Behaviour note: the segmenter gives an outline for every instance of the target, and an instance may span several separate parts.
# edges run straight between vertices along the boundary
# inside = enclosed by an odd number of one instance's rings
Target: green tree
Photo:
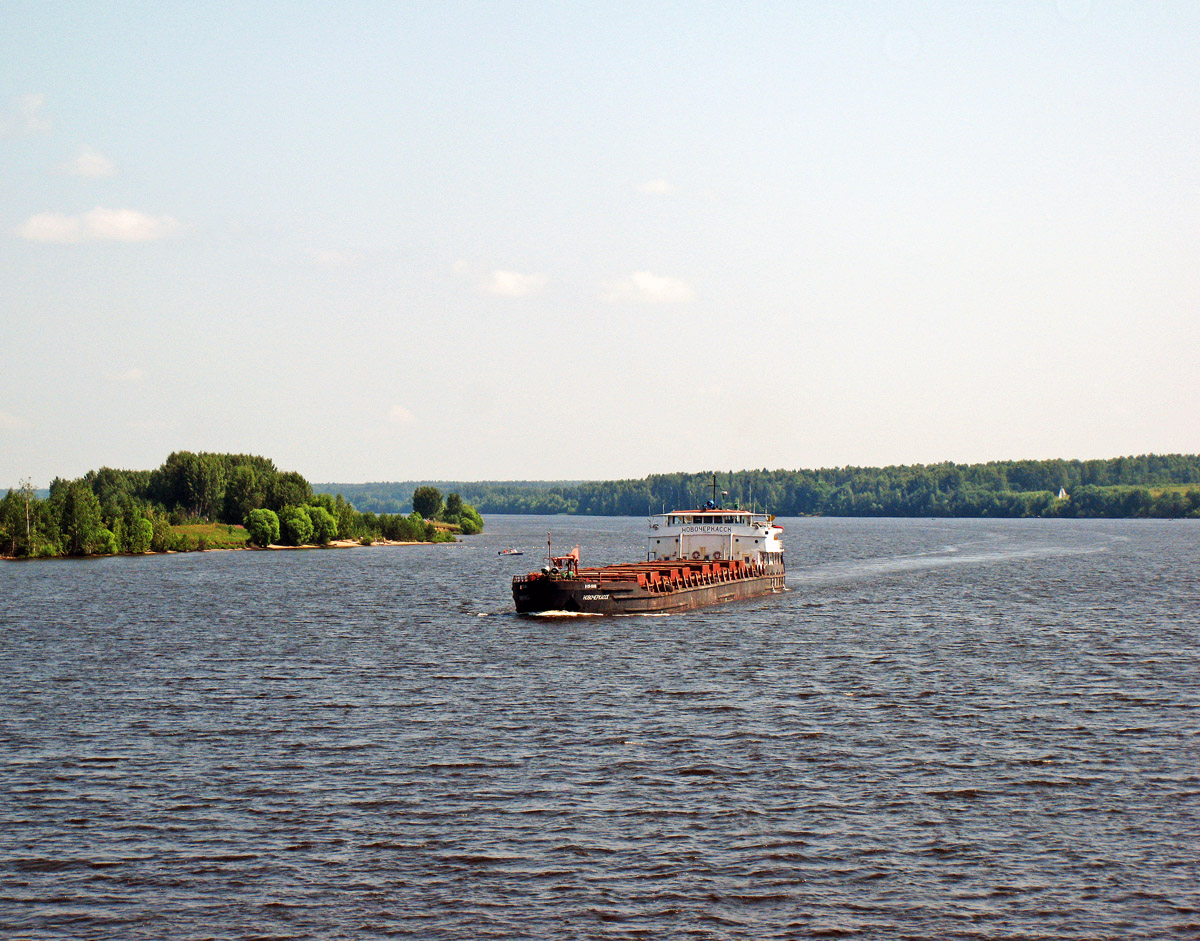
[[[1188,500],[1184,493],[1176,490],[1168,490],[1159,495],[1153,502],[1153,514],[1158,517],[1167,518],[1177,518],[1186,516],[1189,509]]]
[[[116,547],[113,552],[118,552],[127,551],[129,538],[123,513],[111,514],[102,512],[103,518],[110,521],[108,529],[113,538]]]
[[[229,522],[245,519],[250,512],[261,507],[266,497],[263,485],[255,468],[249,464],[242,464],[234,467],[226,486],[223,520]]]
[[[63,538],[63,549],[66,555],[89,555],[102,550],[107,544],[107,537],[111,539],[111,533],[102,527],[101,508],[98,498],[88,485],[81,480],[68,485],[62,493],[60,509],[60,527]]]
[[[434,519],[442,510],[442,496],[439,490],[432,486],[422,486],[415,489],[412,496],[413,511],[421,515],[422,519]]]
[[[98,531],[95,543],[92,549],[92,554],[112,555],[117,554],[120,550],[119,538],[110,530],[101,526]]]
[[[459,518],[459,524],[462,530],[463,534],[468,535],[476,534],[483,531],[484,523],[483,519],[473,506],[464,503]]]
[[[312,524],[312,538],[318,545],[325,545],[338,536],[338,530],[336,518],[323,506],[309,504],[304,508]]]
[[[165,515],[157,514],[152,520],[152,528],[151,551],[156,552],[167,552],[174,546],[174,533]]]
[[[287,545],[296,546],[309,544],[313,538],[314,530],[311,518],[303,506],[291,506],[284,509],[279,517],[282,540]]]
[[[222,455],[208,453],[174,452],[151,478],[148,490],[169,509],[181,509],[187,515],[211,519],[223,510],[226,486],[226,463]]]
[[[1121,511],[1123,515],[1130,517],[1143,517],[1150,513],[1153,501],[1150,491],[1141,487],[1134,487],[1126,491],[1121,497]]]
[[[10,489],[0,505],[0,539],[5,550],[14,557],[29,555],[29,523],[30,507],[18,492]]]
[[[331,494],[325,493],[316,493],[307,501],[307,505],[317,507],[322,507],[328,511],[331,515],[336,515],[336,503],[335,499]]]
[[[342,538],[353,538],[364,534],[364,524],[363,515],[358,513],[355,508],[339,493],[335,501],[334,514],[337,520],[338,532]]]
[[[227,481],[225,465],[220,455],[210,454],[199,454],[189,479],[190,505],[194,507],[196,515],[204,519],[216,519],[223,510]]]
[[[277,475],[272,483],[266,504],[267,507],[280,512],[289,507],[305,505],[312,499],[313,495],[311,486],[303,476],[295,472],[285,472]]]
[[[125,506],[132,502],[144,502],[148,497],[148,491],[151,474],[145,471],[126,471],[103,467],[96,471],[91,471],[83,478],[96,494],[104,508],[110,505]]]
[[[31,480],[22,479],[17,490],[9,490],[4,500],[0,502],[0,552],[8,551],[14,557],[25,557],[45,554],[53,548],[48,543],[43,520],[50,508],[47,503],[36,498]]]
[[[144,517],[139,517],[128,530],[128,542],[127,547],[129,552],[138,554],[150,551],[154,532],[154,528],[152,522]]]
[[[278,543],[281,532],[280,519],[276,513],[268,509],[261,508],[250,511],[245,520],[245,527],[253,544],[263,547]]]

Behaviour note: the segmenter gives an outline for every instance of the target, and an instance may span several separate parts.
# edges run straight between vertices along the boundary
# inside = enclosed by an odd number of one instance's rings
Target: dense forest
[[[812,470],[752,470],[716,472],[725,504],[764,509],[781,516],[994,517],[1200,517],[1200,455],[1149,455],[1096,460],[1019,460],[967,465],[950,463],[882,467],[849,467]],[[420,485],[451,486],[482,513],[633,515],[698,505],[709,497],[714,472],[652,475],[642,479],[610,481],[417,483],[334,485],[359,505],[375,509],[404,505]]]
[[[278,470],[271,460],[253,455],[175,452],[155,471],[133,471],[102,468],[76,480],[55,479],[43,499],[27,484],[9,492],[0,503],[0,556],[43,557],[196,550],[213,547],[215,527],[204,530],[198,523],[221,524],[231,536],[236,528],[242,544],[324,545],[338,538],[368,543],[378,539],[411,542],[453,541],[455,532],[476,533],[483,529],[482,516],[456,492],[444,497],[434,486],[417,491],[416,509],[407,515],[358,511],[342,494],[317,493],[300,473]]]

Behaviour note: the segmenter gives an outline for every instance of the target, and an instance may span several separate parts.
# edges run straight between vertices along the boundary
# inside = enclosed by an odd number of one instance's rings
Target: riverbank
[[[195,552],[221,552],[338,549],[384,547],[397,547],[427,545],[450,545],[459,541],[407,541],[380,539],[375,539],[369,545],[357,540],[333,540],[326,544],[307,544],[298,546],[275,544],[263,547],[247,543],[235,546],[222,545],[182,549],[172,549],[159,552],[149,551],[141,553],[112,553],[77,556],[56,555],[21,557],[0,553],[0,562],[13,561],[28,561],[36,559],[75,559],[86,558],[90,559],[129,556],[184,554]]]
[[[407,515],[359,512],[340,495],[313,492],[306,479],[294,472],[279,472],[268,459],[250,455],[174,452],[157,471],[121,471],[105,467],[72,481],[57,479],[43,497],[27,482],[0,499],[0,550],[18,558],[77,557],[243,548],[248,542],[321,544],[342,548],[359,543],[348,535],[390,544],[455,541],[455,533],[474,534],[483,530],[483,519],[453,492],[445,497],[430,487],[415,493],[414,510]]]
[[[333,540],[326,544],[308,544],[297,546],[274,544],[264,547],[249,545],[243,547],[249,549],[288,550],[299,549],[354,548],[369,548],[379,546],[401,546],[451,544],[445,541],[438,543],[430,541],[406,541],[379,539],[372,540],[368,545],[358,540],[348,540]]]

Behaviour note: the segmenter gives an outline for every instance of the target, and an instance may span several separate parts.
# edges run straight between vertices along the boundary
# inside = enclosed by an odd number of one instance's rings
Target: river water
[[[489,517],[487,532],[457,545],[287,552],[242,552],[0,564],[0,936],[18,938],[1019,938],[1197,938],[1200,927],[1200,523],[1189,521],[786,520],[789,593],[667,617],[525,618],[511,614],[510,575],[540,566],[548,529],[560,549],[579,543],[585,565],[640,557],[644,519]],[[507,544],[525,548],[522,558],[497,555]]]

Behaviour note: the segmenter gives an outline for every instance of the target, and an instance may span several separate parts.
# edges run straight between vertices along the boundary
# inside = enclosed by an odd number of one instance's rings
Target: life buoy
[[[701,556],[700,550],[695,550],[697,551],[693,551],[691,558],[694,560],[699,560]]]
[[[720,560],[722,557],[720,551],[714,551],[711,557],[715,560]]]

